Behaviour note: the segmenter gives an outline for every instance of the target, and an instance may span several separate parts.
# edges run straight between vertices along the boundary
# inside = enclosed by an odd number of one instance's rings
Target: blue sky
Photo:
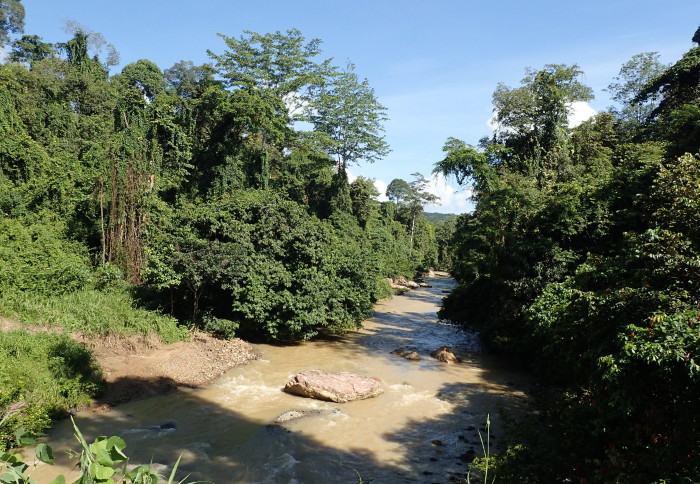
[[[413,171],[429,176],[435,162],[442,158],[442,146],[450,135],[474,144],[490,132],[487,123],[491,115],[491,95],[499,82],[516,88],[527,67],[537,69],[549,63],[578,64],[585,73],[584,82],[595,90],[596,99],[589,104],[598,111],[611,105],[604,91],[623,63],[639,52],[660,52],[662,62],[672,63],[692,46],[691,38],[700,23],[700,0],[593,0],[573,2],[564,0],[445,1],[383,0],[343,2],[310,0],[245,2],[233,0],[119,0],[23,0],[26,10],[25,33],[40,35],[47,42],[65,41],[69,37],[62,29],[69,19],[100,33],[120,51],[122,66],[145,57],[164,69],[183,59],[198,64],[208,62],[207,49],[220,54],[225,48],[217,33],[238,37],[246,30],[264,33],[299,28],[307,39],[320,38],[325,56],[334,58],[336,65],[344,65],[349,58],[356,66],[356,73],[368,79],[381,103],[389,109],[386,136],[393,152],[383,161],[351,167],[351,173],[389,182],[396,177],[411,180]],[[468,209],[465,192],[455,193],[453,185],[435,187],[446,203],[440,207],[427,207],[429,211],[462,212]]]

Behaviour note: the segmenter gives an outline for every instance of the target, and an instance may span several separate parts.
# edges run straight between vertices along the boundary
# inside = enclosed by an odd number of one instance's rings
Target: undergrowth
[[[187,329],[177,325],[176,319],[157,312],[135,307],[133,299],[126,289],[103,291],[92,289],[87,289],[63,294],[43,296],[31,293],[15,291],[0,293],[0,316],[16,319],[23,324],[52,327],[59,326],[67,332],[80,332],[88,336],[97,336],[109,334],[129,335],[138,334],[145,336],[155,332],[166,344],[187,339]]]
[[[0,449],[4,449],[14,438],[17,428],[24,428],[32,432],[40,433],[49,427],[52,419],[66,414],[73,409],[89,403],[91,397],[99,391],[101,378],[100,371],[91,354],[86,347],[63,334],[31,333],[24,330],[18,330],[7,332],[0,332],[0,417],[3,417],[4,424],[0,430]]]
[[[0,333],[0,413],[7,413],[7,409],[22,409],[9,416],[0,432],[0,449],[5,448],[20,427],[32,432],[41,433],[50,426],[52,420],[68,414],[72,409],[88,404],[92,396],[98,393],[101,379],[100,371],[89,350],[83,345],[71,339],[66,333],[79,332],[88,337],[103,337],[107,335],[157,335],[163,342],[170,343],[187,339],[187,329],[179,326],[174,318],[134,306],[133,299],[126,289],[107,291],[87,289],[67,293],[47,295],[16,291],[0,292],[0,316],[15,319],[25,325],[52,328],[50,332],[30,332],[24,329]]]

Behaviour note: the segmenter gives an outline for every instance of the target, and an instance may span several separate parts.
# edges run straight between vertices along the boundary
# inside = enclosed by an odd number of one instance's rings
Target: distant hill
[[[443,221],[451,217],[455,217],[458,215],[454,214],[449,214],[433,212],[424,212],[424,214],[427,220],[434,223],[438,223]]]

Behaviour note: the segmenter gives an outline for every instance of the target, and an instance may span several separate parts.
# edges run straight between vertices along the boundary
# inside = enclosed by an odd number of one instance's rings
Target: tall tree
[[[222,34],[218,34],[225,42],[229,50],[220,55],[208,51],[209,56],[216,60],[216,66],[228,86],[233,89],[254,89],[267,91],[282,99],[291,97],[301,103],[309,99],[311,88],[319,82],[330,65],[329,60],[319,63],[315,60],[321,53],[321,40],[315,39],[305,43],[305,39],[298,29],[290,29],[284,34],[278,31],[273,34],[261,34],[245,30],[245,35],[237,39]]]
[[[410,196],[410,188],[409,183],[402,179],[397,179],[392,180],[388,185],[385,193],[389,200],[398,206],[402,206],[406,203]]]
[[[53,57],[57,54],[56,47],[52,44],[43,42],[39,36],[35,35],[25,35],[18,39],[12,43],[12,50],[9,57],[12,62],[24,62],[31,65],[40,60]]]
[[[108,158],[109,166],[104,167],[103,174],[109,193],[109,213],[103,235],[103,259],[121,266],[131,282],[141,283],[141,272],[145,263],[145,228],[149,218],[149,210],[155,197],[156,184],[160,185],[165,149],[159,141],[159,130],[171,123],[174,111],[171,105],[164,109],[159,109],[161,96],[165,96],[165,82],[162,72],[153,62],[143,59],[126,66],[113,80],[116,89],[117,101],[114,113],[114,134],[111,141],[112,146]]]
[[[374,180],[360,176],[350,184],[350,197],[351,197],[353,213],[357,219],[361,227],[365,228],[368,221],[373,213],[378,210],[379,204],[376,200],[379,193],[374,184]]]
[[[88,56],[95,60],[101,59],[100,62],[105,72],[109,72],[109,68],[119,64],[119,54],[114,45],[108,42],[102,33],[94,31],[88,27],[81,24],[73,20],[66,20],[64,30],[74,36],[74,40],[80,40],[84,45],[79,47],[85,51]],[[70,40],[65,46],[70,56],[71,53]]]
[[[497,182],[496,172],[490,161],[488,149],[480,151],[461,140],[449,137],[442,150],[446,155],[444,159],[436,163],[433,173],[441,173],[446,177],[453,176],[460,185],[471,184],[472,194],[472,199],[477,200],[483,195],[487,194]]]
[[[623,121],[638,124],[644,123],[658,104],[660,97],[658,93],[650,94],[645,100],[638,100],[637,98],[647,85],[662,73],[666,67],[659,60],[660,55],[656,52],[646,52],[634,56],[622,66],[617,76],[613,78],[614,82],[609,85],[606,90],[611,93],[611,99],[618,104],[620,108],[613,108],[612,112]]]
[[[653,112],[653,116],[662,116],[682,107],[686,104],[697,102],[700,97],[700,27],[692,39],[697,44],[683,55],[681,59],[650,81],[634,100],[638,102],[643,102],[660,95],[662,98],[658,106]]]
[[[418,216],[422,213],[425,206],[429,204],[433,204],[439,201],[439,197],[429,192],[428,187],[431,182],[421,174],[417,172],[411,174],[415,179],[409,183],[401,179],[395,179],[388,185],[386,193],[388,198],[396,203],[400,212],[404,213],[407,219],[409,235],[411,246],[413,246],[416,229],[416,223]]]
[[[215,82],[213,78],[215,70],[210,64],[204,64],[196,67],[192,61],[180,61],[164,71],[164,76],[170,87],[174,89],[179,96],[187,99],[191,99],[200,97],[204,90]]]
[[[254,137],[259,140],[261,186],[266,187],[270,176],[270,144],[279,146],[293,136],[290,126],[300,115],[303,108],[308,102],[313,89],[330,70],[330,60],[318,62],[321,41],[317,38],[307,42],[299,30],[291,29],[284,34],[279,32],[264,35],[249,31],[238,39],[220,34],[229,49],[222,54],[208,53],[216,62],[216,66],[227,87],[236,92],[237,102],[246,104],[250,113],[250,128]]]
[[[371,163],[387,155],[390,151],[383,135],[384,129],[383,124],[387,119],[386,108],[379,103],[366,78],[362,82],[354,71],[355,66],[349,62],[345,70],[335,75],[327,82],[321,85],[318,95],[308,104],[307,119],[313,124],[315,133],[319,135],[318,139],[324,151],[336,161],[339,172],[344,173],[348,165],[363,160]]]
[[[20,0],[0,0],[0,47],[2,47],[9,42],[9,34],[14,33],[21,33],[24,29],[24,24],[25,10]]]
[[[495,140],[510,149],[509,161],[514,169],[524,174],[536,177],[541,185],[558,171],[563,150],[559,149],[565,141],[569,132],[568,119],[574,102],[592,100],[594,91],[579,81],[583,73],[577,65],[550,64],[538,71],[528,69],[520,87],[512,89],[500,83],[493,95],[494,114],[497,125]]]
[[[669,153],[674,156],[679,156],[687,152],[696,153],[700,148],[700,28],[694,33],[693,40],[697,45],[684,54],[682,58],[648,83],[635,99],[636,102],[644,102],[660,95],[661,100],[656,108],[652,112],[650,117],[658,121],[654,127],[661,136],[669,142]]]

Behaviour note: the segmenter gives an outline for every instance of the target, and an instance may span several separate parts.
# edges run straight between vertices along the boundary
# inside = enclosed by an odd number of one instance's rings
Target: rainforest
[[[519,86],[495,85],[492,98],[495,129],[479,140],[464,141],[445,132],[444,155],[410,180],[394,179],[383,194],[368,177],[348,178],[348,167],[379,161],[390,152],[383,128],[390,114],[350,61],[339,67],[323,53],[320,39],[306,39],[300,30],[222,35],[204,65],[183,61],[164,69],[145,58],[114,71],[116,50],[97,33],[75,28],[62,43],[45,43],[39,35],[23,33],[24,9],[18,0],[0,1],[0,41],[7,55],[0,66],[0,348],[0,450],[10,451],[18,442],[18,429],[39,434],[104,391],[103,372],[84,339],[156,338],[164,344],[186,341],[199,331],[219,339],[292,346],[337,337],[359,330],[376,303],[393,295],[392,280],[419,278],[433,270],[448,271],[457,282],[442,302],[439,319],[466,332],[477,332],[489,354],[529,372],[541,385],[530,411],[507,420],[507,441],[487,463],[499,482],[549,482],[690,483],[700,477],[700,285],[700,30],[688,33],[694,46],[672,64],[662,64],[656,52],[639,53],[610,75],[609,91],[616,105],[574,126],[569,122],[575,103],[589,101],[593,94],[577,64],[552,64],[526,69]],[[474,210],[460,215],[430,218],[424,207],[437,201],[426,175],[451,177],[469,191]],[[472,466],[483,471],[484,459],[478,456]]]

